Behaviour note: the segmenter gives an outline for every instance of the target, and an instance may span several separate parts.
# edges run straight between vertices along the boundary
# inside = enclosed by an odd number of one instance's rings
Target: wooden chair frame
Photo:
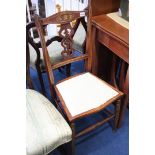
[[[41,48],[41,44],[40,41],[36,43],[30,35],[30,29],[34,28],[35,27],[35,23],[33,22],[31,22],[26,25],[26,35],[27,39],[26,39],[29,44],[35,49],[37,56],[37,60],[36,58],[35,64],[37,72],[41,87],[42,91],[42,93],[46,96],[44,83],[43,80],[42,73],[47,72],[44,70],[42,71],[40,67],[40,62],[41,64],[40,57],[40,52],[39,48]],[[77,19],[73,28],[74,30],[74,34],[73,32],[72,38],[73,38],[77,30],[80,23],[82,24],[86,32],[87,32],[87,25],[85,21],[84,16],[83,18],[79,18]],[[51,38],[46,41],[46,46],[48,46],[54,41],[62,42],[62,38],[58,36],[55,36]],[[71,64],[67,64],[69,65],[66,65],[66,75],[69,76],[70,76],[70,70]],[[84,42],[83,42],[82,46],[85,52],[86,46],[86,38]],[[61,68],[58,68],[59,71],[62,72]],[[27,46],[27,50],[29,50],[28,48]],[[29,71],[28,73],[30,74]],[[30,55],[29,56],[30,58]]]
[[[36,26],[38,31],[41,42],[41,47],[42,45],[44,59],[49,81],[50,83],[50,88],[51,94],[56,103],[57,107],[61,112],[67,120],[71,127],[73,133],[72,138],[72,154],[75,154],[75,147],[74,142],[75,144],[75,138],[82,136],[82,135],[87,133],[113,118],[114,118],[114,128],[115,130],[118,122],[120,112],[121,98],[124,94],[118,90],[110,85],[108,83],[108,85],[119,93],[119,94],[108,101],[103,105],[78,115],[76,117],[72,117],[64,103],[63,99],[62,99],[61,95],[55,85],[53,72],[52,70],[62,66],[65,65],[81,60],[85,60],[85,63],[86,71],[91,72],[92,58],[92,53],[90,52],[89,51],[79,56],[73,56],[72,53],[73,52],[71,47],[72,43],[72,33],[73,35],[72,29],[70,26],[70,22],[79,18],[86,12],[82,11],[66,11],[58,13],[57,13],[47,18],[43,19],[42,19],[38,16],[37,15],[34,17]],[[61,38],[62,36],[62,40],[61,44],[64,45],[64,51],[62,51],[62,55],[64,55],[64,59],[63,61],[53,65],[51,65],[47,48],[43,32],[43,26],[47,25],[48,24],[60,24],[61,26],[60,33],[59,31]],[[100,111],[103,109],[108,117],[105,119],[85,129],[77,134],[76,135],[75,128],[75,121],[79,119],[96,113]],[[104,108],[108,107],[107,106],[111,104],[111,103],[115,103],[115,112],[114,114]],[[59,82],[61,82],[67,80],[73,77],[75,76],[73,76],[65,79]],[[64,31],[65,36],[61,35],[61,31],[62,33]],[[70,30],[70,34],[69,35],[68,30]],[[65,45],[66,41],[69,44],[66,44]],[[60,105],[60,103],[62,105],[62,109]]]

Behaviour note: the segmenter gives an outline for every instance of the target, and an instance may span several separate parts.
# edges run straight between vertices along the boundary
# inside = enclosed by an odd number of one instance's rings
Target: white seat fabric
[[[98,107],[117,95],[118,95],[118,92],[113,89],[105,82],[99,79],[90,73],[86,73],[79,75],[67,80],[60,83],[56,85],[56,86],[64,101],[68,109],[72,116],[73,117],[77,115],[92,109]]]
[[[52,104],[52,103],[39,93],[33,90],[27,89],[26,92],[26,103],[27,109],[26,114],[27,120],[26,141],[26,147],[27,155],[44,155],[48,153],[54,149],[62,144],[69,142],[71,139],[72,132],[71,129],[67,123],[62,116]]]
[[[123,18],[119,16],[118,12],[115,12],[107,14],[108,18],[109,17],[122,26],[128,29],[129,29],[129,22],[124,19]]]

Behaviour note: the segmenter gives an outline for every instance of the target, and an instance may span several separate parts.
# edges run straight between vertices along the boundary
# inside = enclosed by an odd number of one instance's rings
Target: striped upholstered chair
[[[27,116],[26,123],[27,130],[26,137],[26,149],[27,155],[43,155],[47,154],[59,146],[63,144],[71,141],[72,137],[72,132],[70,127],[62,116],[59,112],[53,105],[50,101],[41,94],[34,90],[31,89],[33,89],[33,85],[32,81],[30,77],[29,68],[30,59],[28,49],[28,42],[26,42],[26,49],[27,47],[26,54],[26,76],[27,88],[30,88],[26,90],[26,118]],[[69,151],[71,152],[72,148],[72,146]],[[71,155],[71,153],[67,154]]]
[[[66,143],[71,142],[72,132],[70,127],[62,116],[58,111],[47,98],[46,98],[41,94],[36,91],[31,89],[27,89],[26,92],[26,123],[27,128],[26,133],[26,149],[27,155],[45,155],[47,154],[59,146]]]

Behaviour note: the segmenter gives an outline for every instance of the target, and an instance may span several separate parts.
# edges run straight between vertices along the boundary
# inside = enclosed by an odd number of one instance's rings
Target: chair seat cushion
[[[27,120],[26,118],[27,128],[26,143],[27,155],[41,155],[49,153],[51,151],[60,145],[69,142],[71,139],[72,132],[69,126],[62,116],[52,104],[52,103],[39,93],[33,90],[27,89],[26,92],[26,103],[27,109],[26,114]]]
[[[71,78],[67,80],[61,82],[56,85],[56,88],[59,93],[60,94],[61,94],[62,99],[60,98],[61,101],[63,98],[63,102],[72,116],[73,117],[74,117],[79,114],[86,112],[95,108],[99,107],[104,104],[111,99],[117,96],[119,93],[115,90],[109,85],[105,82],[95,76],[90,73],[86,72],[88,73],[81,74],[77,76]]]
[[[128,29],[129,29],[129,22],[121,17],[119,16],[118,12],[115,12],[107,14],[108,18],[109,17],[122,26]]]

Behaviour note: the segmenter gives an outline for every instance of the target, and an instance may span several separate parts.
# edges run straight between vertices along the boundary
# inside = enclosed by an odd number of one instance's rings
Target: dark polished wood
[[[128,68],[125,76],[125,80],[122,85],[124,87],[122,89],[125,95],[122,101],[123,101],[123,103],[121,107],[120,116],[119,122],[118,123],[118,127],[121,127],[121,122],[122,124],[123,119],[127,106],[129,103],[129,68]]]
[[[112,12],[118,11],[120,4],[120,0],[89,0],[88,3],[87,14],[88,12],[87,28],[87,34],[86,47],[86,51],[88,51],[92,50],[94,43],[93,41],[92,43],[92,18],[95,16],[106,14]],[[94,52],[89,52],[89,55],[88,68],[87,68],[90,72],[91,70],[91,64],[93,56],[92,53]],[[105,62],[108,58],[109,59],[108,55],[104,60]]]
[[[89,3],[89,8],[91,11],[91,16],[95,16],[108,13],[118,11],[118,9],[120,5],[120,0],[90,0]]]
[[[125,28],[114,21],[106,15],[100,15],[92,18],[92,23],[93,27],[97,29],[97,38],[99,42],[103,44],[116,54],[118,56],[126,62],[128,63],[129,61],[129,33],[128,29]]]
[[[119,7],[120,1],[118,0],[112,2],[112,0],[108,1],[109,0],[101,1],[90,0],[89,7],[89,16],[90,14],[89,21],[90,25],[89,29],[88,44],[87,50],[92,50],[92,73],[98,76],[105,76],[104,74],[102,75],[101,70],[103,70],[103,66],[99,65],[101,61],[106,61],[107,57],[103,55],[103,57],[100,56],[102,52],[106,52],[107,51],[102,51],[100,47],[103,45],[108,49],[109,49],[109,55],[112,59],[108,62],[107,63],[107,67],[111,66],[112,70],[110,79],[106,80],[108,81],[117,88],[118,88],[125,93],[124,102],[123,102],[120,110],[121,112],[120,117],[118,123],[118,127],[120,127],[122,122],[123,118],[124,111],[128,102],[128,97],[129,95],[127,90],[128,88],[128,76],[127,71],[128,73],[129,55],[129,30],[120,25],[114,21],[109,17],[105,14],[117,11]],[[119,76],[119,83],[118,85],[116,81],[116,77],[118,66],[118,64],[121,64]],[[113,54],[112,58],[110,55]],[[119,61],[118,63],[118,59],[119,57]]]
[[[34,89],[34,88],[30,74],[29,66],[30,64],[30,53],[29,53],[28,40],[27,42],[28,38],[26,36],[26,84],[30,89]]]

